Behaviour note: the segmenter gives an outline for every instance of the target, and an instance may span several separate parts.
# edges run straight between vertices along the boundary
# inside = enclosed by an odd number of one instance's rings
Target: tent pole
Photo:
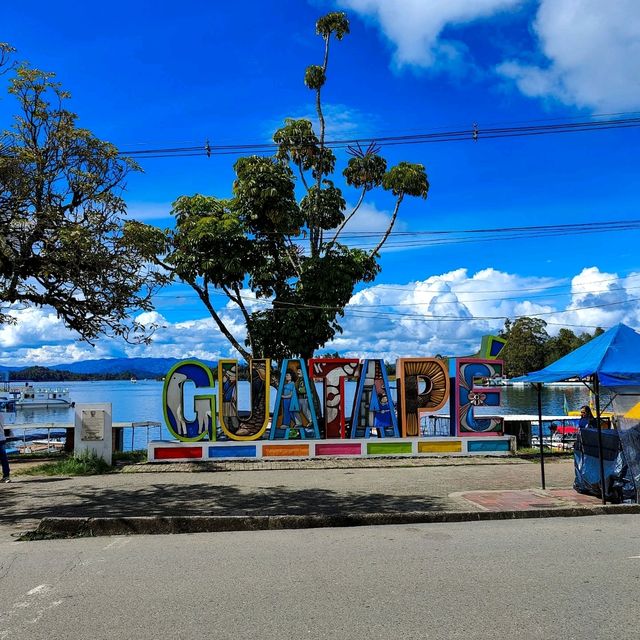
[[[545,483],[544,453],[543,441],[542,426],[542,406],[541,395],[542,383],[536,383],[537,393],[537,403],[538,407],[539,427],[539,436],[540,458],[541,482],[542,487],[543,491],[546,488]]]
[[[596,416],[598,435],[598,443],[599,463],[601,488],[602,504],[606,504],[604,467],[602,437],[601,416],[600,403],[600,396],[599,379],[596,371],[593,377],[596,408]]]

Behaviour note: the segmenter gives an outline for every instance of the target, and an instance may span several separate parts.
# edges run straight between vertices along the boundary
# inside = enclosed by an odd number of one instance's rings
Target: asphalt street
[[[305,530],[94,538],[30,542],[0,541],[0,640],[82,639],[235,638],[270,639],[295,638],[326,639],[365,638],[503,639],[624,640],[638,637],[637,595],[640,584],[640,515]]]

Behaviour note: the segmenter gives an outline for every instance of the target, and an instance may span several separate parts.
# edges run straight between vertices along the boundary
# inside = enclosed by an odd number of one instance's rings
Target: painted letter
[[[171,369],[165,378],[163,390],[163,403],[165,422],[168,431],[180,441],[197,441],[205,438],[209,432],[215,441],[215,417],[216,402],[213,388],[215,384],[213,375],[207,366],[198,360],[186,360],[178,363]],[[194,395],[193,408],[196,420],[186,420],[184,406],[184,385],[188,382],[194,382],[196,389],[208,390],[208,392]]]
[[[313,381],[322,380],[324,388],[324,414],[325,438],[346,438],[345,395],[344,386],[345,380],[357,378],[359,371],[359,359],[332,358],[314,358],[309,361],[309,370]]]
[[[396,364],[396,376],[398,387],[397,394],[403,437],[416,437],[420,435],[420,424],[421,414],[440,410],[446,403],[450,394],[450,385],[447,369],[443,361],[433,358],[399,358]]]
[[[284,359],[282,363],[281,373],[269,438],[304,439],[310,437],[318,439],[320,436],[311,387],[304,361],[300,359]]]
[[[377,437],[399,437],[398,423],[384,361],[380,359],[365,359],[362,364],[360,377],[358,383],[351,421],[350,438],[370,437],[371,429],[375,429]]]
[[[218,364],[219,412],[219,422],[224,433],[232,440],[255,440],[260,438],[266,430],[269,419],[270,359],[259,359],[251,360],[249,364],[250,374],[251,393],[250,404],[251,408],[250,415],[242,418],[238,416],[237,393],[238,383],[237,360],[220,360]]]
[[[451,403],[451,409],[452,425],[455,421],[458,436],[481,435],[495,435],[503,431],[502,422],[499,418],[486,417],[475,417],[474,412],[474,407],[496,407],[500,406],[501,389],[490,386],[492,380],[503,375],[503,362],[499,360],[486,360],[467,358],[457,358],[454,365],[456,374],[455,393]],[[485,386],[475,386],[479,381]]]

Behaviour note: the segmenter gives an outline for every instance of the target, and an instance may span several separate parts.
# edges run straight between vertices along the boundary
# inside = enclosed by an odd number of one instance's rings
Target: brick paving
[[[484,510],[496,512],[501,511],[517,511],[533,509],[555,509],[573,507],[578,505],[593,506],[601,504],[601,500],[596,497],[579,494],[572,489],[553,489],[545,491],[540,489],[523,491],[513,490],[481,491],[463,492],[459,494],[460,498]]]

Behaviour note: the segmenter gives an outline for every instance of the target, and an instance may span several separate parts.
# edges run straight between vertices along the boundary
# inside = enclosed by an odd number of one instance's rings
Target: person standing
[[[6,438],[4,426],[4,421],[2,416],[0,413],[0,463],[2,470],[2,477],[1,482],[6,483],[10,482],[10,469],[7,455],[5,446],[6,442]]]
[[[597,421],[588,405],[581,406],[580,414],[579,427],[582,428],[597,428]]]

